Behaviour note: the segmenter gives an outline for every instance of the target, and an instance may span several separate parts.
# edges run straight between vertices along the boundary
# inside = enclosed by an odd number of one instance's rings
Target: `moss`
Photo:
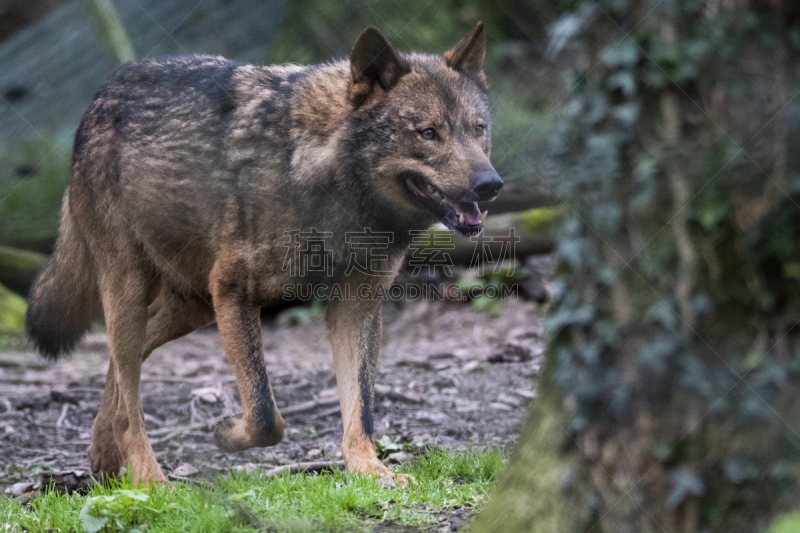
[[[25,300],[2,285],[0,285],[0,337],[4,334],[8,335],[21,334],[24,330],[25,315],[27,308]]]
[[[524,226],[532,233],[544,233],[548,232],[552,229],[561,225],[564,219],[565,207],[562,205],[559,206],[537,208],[522,212],[519,216]]]
[[[487,508],[479,515],[469,531],[473,533],[502,531],[534,533],[557,533],[570,530],[583,511],[572,499],[562,495],[562,489],[569,480],[571,457],[563,453],[564,418],[562,409],[564,392],[551,380],[557,357],[550,353],[540,385],[537,398],[532,402],[528,420],[519,439],[520,445],[510,459],[509,464]]]
[[[47,262],[47,256],[36,252],[0,246],[0,283],[5,284],[7,288],[23,296],[27,295],[29,289],[35,277]]]

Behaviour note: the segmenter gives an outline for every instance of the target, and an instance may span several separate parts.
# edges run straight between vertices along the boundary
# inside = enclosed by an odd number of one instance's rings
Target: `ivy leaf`
[[[697,208],[697,218],[704,229],[709,230],[716,226],[730,211],[730,207],[728,203],[722,200],[715,195],[708,194],[702,197]]]
[[[622,215],[620,208],[616,205],[608,203],[603,204],[599,204],[592,207],[591,214],[592,223],[599,230],[610,231],[614,231],[618,229],[621,221]]]
[[[146,502],[149,498],[147,494],[143,492],[139,491],[127,490],[120,489],[120,490],[115,491],[115,495],[118,494],[134,500]],[[133,502],[126,502],[127,505],[129,505]]]
[[[724,468],[726,478],[732,482],[737,484],[748,479],[754,479],[758,474],[758,469],[750,462],[743,459],[732,459],[725,462]]]
[[[645,314],[645,320],[658,323],[668,331],[674,330],[676,325],[676,313],[671,304],[665,301],[661,300],[649,308]]]
[[[92,498],[89,498],[79,513],[79,517],[82,526],[86,531],[88,533],[95,533],[104,527],[108,521],[108,517],[104,516],[100,517],[93,516],[90,511],[93,506]]]
[[[572,14],[567,14],[559,18],[547,27],[548,41],[547,55],[551,58],[559,54],[570,41],[582,30],[584,19],[578,15]]]
[[[660,374],[666,373],[668,357],[674,353],[678,346],[678,340],[675,334],[660,334],[653,340],[641,345],[638,356],[639,362],[644,366],[651,369]]]
[[[555,333],[565,326],[573,324],[580,324],[585,325],[591,323],[594,319],[594,307],[589,304],[587,304],[576,310],[568,309],[561,309],[549,317],[546,321],[546,328],[548,332]]]
[[[784,276],[789,278],[800,279],[800,262],[794,262],[788,263],[783,265]]]
[[[636,83],[635,78],[632,72],[628,70],[621,70],[616,72],[609,77],[607,81],[609,89],[613,91],[618,89],[627,97],[633,96],[636,89]]]
[[[615,107],[613,111],[614,117],[627,127],[634,126],[639,117],[639,106],[637,102],[629,102]],[[631,91],[635,90],[635,82]],[[633,76],[631,76],[631,80],[633,83]]]
[[[671,472],[670,477],[672,488],[667,504],[672,507],[679,506],[688,495],[701,496],[705,493],[705,486],[702,480],[693,472],[687,469],[679,469]]]
[[[580,267],[583,261],[583,255],[584,243],[583,239],[561,239],[556,246],[558,256],[566,261],[574,267]]]
[[[653,158],[647,157],[640,157],[636,164],[635,173],[635,181],[636,185],[635,194],[631,200],[630,206],[632,211],[637,211],[644,210],[652,201],[655,196],[656,190],[656,180],[658,169],[656,162]],[[638,120],[638,105],[636,105],[637,115],[634,120]],[[624,122],[623,118],[619,118]]]
[[[640,50],[632,38],[625,36],[616,43],[605,48],[600,54],[600,60],[607,66],[611,68],[617,68],[630,67],[634,66],[639,59],[640,55]]]

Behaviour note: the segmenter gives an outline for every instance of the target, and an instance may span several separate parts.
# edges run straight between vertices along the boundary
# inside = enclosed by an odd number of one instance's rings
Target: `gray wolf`
[[[114,475],[127,465],[137,482],[160,482],[165,480],[146,434],[139,390],[141,365],[156,347],[215,321],[228,359],[234,367],[244,415],[219,422],[214,442],[226,453],[278,444],[285,424],[276,404],[262,352],[259,308],[281,299],[283,287],[294,279],[286,265],[285,231],[317,229],[333,236],[326,251],[329,270],[305,273],[310,281],[389,287],[409,246],[409,232],[439,221],[467,236],[481,232],[483,218],[476,201],[495,197],[503,183],[490,163],[491,116],[484,71],[485,37],[481,23],[443,55],[396,52],[376,28],[367,28],[356,40],[350,58],[315,66],[254,66],[206,55],[152,59],[126,64],[99,90],[76,131],[69,183],[62,204],[60,231],[55,252],[31,289],[26,329],[40,352],[53,358],[70,351],[93,322],[105,320],[111,361],[88,455],[95,475]],[[344,426],[342,452],[348,471],[380,476],[396,476],[377,459],[373,436],[373,377],[381,334],[381,302],[359,299],[330,302],[326,311]],[[395,235],[380,261],[373,262],[372,271],[347,271],[345,265],[353,250],[344,235],[366,229]]]

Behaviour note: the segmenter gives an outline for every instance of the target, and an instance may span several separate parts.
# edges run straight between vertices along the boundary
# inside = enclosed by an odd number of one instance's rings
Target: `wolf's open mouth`
[[[423,198],[426,205],[447,227],[467,236],[478,235],[482,230],[486,212],[481,213],[477,203],[473,201],[460,201],[449,197],[440,190],[417,175],[405,176],[405,183],[409,190],[417,196]]]

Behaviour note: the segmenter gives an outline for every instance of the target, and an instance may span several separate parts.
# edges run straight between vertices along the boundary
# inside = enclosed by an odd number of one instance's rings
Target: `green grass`
[[[285,475],[274,478],[264,477],[262,470],[248,474],[233,472],[204,484],[178,483],[174,486],[134,487],[126,480],[93,487],[87,496],[68,496],[49,491],[24,505],[10,497],[0,497],[0,523],[18,524],[29,531],[47,531],[57,527],[63,532],[83,532],[105,521],[102,531],[113,532],[131,531],[198,532],[305,531],[365,531],[412,527],[429,528],[437,523],[433,511],[464,506],[476,510],[485,503],[505,460],[499,449],[491,448],[478,451],[461,451],[434,449],[398,467],[395,471],[413,474],[419,483],[405,488],[381,488],[369,477],[339,473]]]

